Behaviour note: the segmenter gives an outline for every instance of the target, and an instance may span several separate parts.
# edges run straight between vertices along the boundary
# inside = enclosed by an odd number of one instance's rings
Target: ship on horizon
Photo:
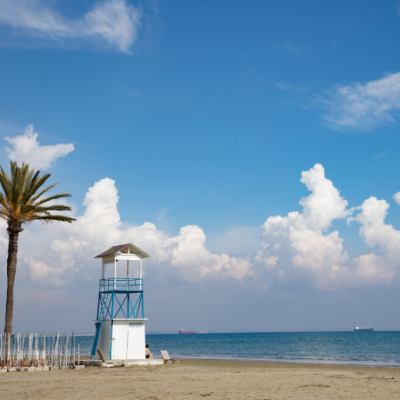
[[[364,332],[370,332],[374,331],[374,328],[372,327],[363,327],[355,326],[354,331],[357,332],[361,331]]]
[[[178,333],[181,334],[194,334],[197,332],[191,331],[184,331],[184,329],[180,329]]]

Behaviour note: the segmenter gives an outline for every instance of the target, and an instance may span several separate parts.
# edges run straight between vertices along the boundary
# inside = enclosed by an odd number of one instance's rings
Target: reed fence
[[[65,367],[74,366],[77,357],[79,362],[79,344],[77,355],[75,351],[75,334],[68,332],[47,333],[29,332],[31,333],[0,334],[0,369],[17,367],[21,368],[26,367]]]

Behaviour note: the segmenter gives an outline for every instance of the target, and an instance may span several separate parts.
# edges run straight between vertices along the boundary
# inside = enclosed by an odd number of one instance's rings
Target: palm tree
[[[18,242],[19,235],[23,230],[22,225],[29,222],[37,220],[47,223],[51,223],[55,221],[72,223],[75,219],[57,213],[64,211],[71,211],[71,207],[64,205],[48,203],[61,198],[69,197],[71,195],[66,193],[53,195],[49,197],[43,197],[48,191],[59,183],[53,184],[43,189],[42,187],[49,178],[51,174],[45,174],[40,177],[40,172],[33,169],[29,169],[29,165],[24,163],[19,167],[16,162],[11,162],[11,180],[0,165],[0,217],[6,220],[8,225],[7,231],[9,236],[7,267],[7,298],[6,303],[5,326],[4,330],[6,338],[12,333],[13,303],[14,284],[16,273],[17,264]]]

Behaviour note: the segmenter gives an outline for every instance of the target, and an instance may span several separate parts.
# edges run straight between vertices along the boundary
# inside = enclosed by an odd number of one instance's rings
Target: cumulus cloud
[[[284,216],[270,216],[262,226],[261,243],[263,248],[254,255],[236,256],[209,250],[206,245],[206,235],[198,225],[183,226],[175,236],[168,235],[151,222],[146,222],[141,225],[122,224],[118,208],[118,192],[113,180],[106,178],[95,183],[87,192],[84,199],[85,212],[73,224],[31,225],[21,234],[20,261],[19,273],[42,287],[65,288],[76,282],[98,279],[100,273],[99,262],[92,257],[113,245],[132,242],[151,255],[145,264],[145,272],[174,283],[181,282],[195,283],[219,280],[242,281],[246,278],[250,278],[247,282],[265,290],[292,282],[302,285],[306,282],[322,290],[330,290],[335,288],[393,284],[400,269],[400,233],[392,225],[384,223],[390,206],[386,201],[370,197],[361,206],[349,208],[346,199],[326,176],[322,165],[316,164],[312,169],[302,172],[300,180],[311,193],[300,200],[302,212],[294,211]],[[371,250],[350,259],[344,247],[344,241],[337,230],[332,229],[333,222],[342,219],[359,225],[359,236]],[[0,221],[0,255],[5,257],[8,242],[4,221]]]
[[[264,264],[266,269],[278,279],[289,278],[295,274],[310,279],[319,289],[328,289],[340,286],[378,285],[391,283],[400,269],[400,232],[384,222],[389,205],[385,200],[379,200],[374,197],[365,200],[361,206],[348,209],[348,204],[330,180],[326,178],[324,168],[319,164],[302,173],[301,180],[311,192],[309,196],[299,200],[304,212],[291,212],[286,216],[270,216],[263,225],[261,239],[265,250],[257,254],[255,261]],[[339,219],[346,219],[360,224],[359,235],[370,248],[379,247],[379,255],[374,252],[350,259],[343,246],[344,241],[337,230],[329,232],[332,223]]]
[[[288,272],[288,268],[293,267],[309,275],[319,287],[323,288],[329,284],[330,280],[347,273],[347,269],[344,265],[348,259],[348,255],[343,249],[343,240],[339,236],[339,231],[325,233],[335,219],[345,218],[348,214],[347,201],[340,196],[340,192],[335,188],[330,180],[326,179],[323,166],[317,163],[311,170],[302,173],[301,180],[311,192],[309,196],[301,199],[299,203],[303,206],[303,212],[290,212],[286,217],[276,216],[268,218],[262,227],[261,237],[265,251],[258,254],[258,259],[263,261],[267,265],[279,266],[280,270]]]
[[[378,200],[375,196],[364,201],[360,208],[361,212],[356,216],[355,220],[360,223],[359,233],[369,247],[373,248],[378,246],[382,255],[376,255],[375,252],[355,258],[354,262],[356,266],[356,274],[359,280],[368,283],[389,283],[398,271],[400,264],[400,231],[395,230],[392,225],[384,223],[389,205],[385,200]]]
[[[47,37],[52,39],[63,38],[96,39],[101,42],[120,51],[128,53],[138,36],[138,29],[140,25],[141,13],[138,8],[127,4],[125,0],[107,0],[96,3],[93,9],[87,12],[83,17],[74,20],[66,18],[40,0],[0,0],[0,22],[7,24],[15,28],[23,29],[37,35]]]
[[[74,224],[31,225],[20,235],[23,242],[20,259],[32,280],[40,285],[55,287],[65,286],[79,277],[85,280],[99,278],[100,270],[98,260],[93,260],[94,256],[116,244],[132,242],[152,256],[146,262],[146,270],[157,271],[177,281],[197,282],[212,279],[231,279],[240,281],[247,276],[254,276],[250,258],[242,257],[233,257],[226,254],[215,254],[205,248],[206,236],[201,228],[195,225],[182,226],[177,236],[169,236],[150,222],[122,229],[120,217],[117,207],[118,201],[118,193],[113,180],[105,177],[88,190],[83,203],[87,208]],[[0,252],[6,253],[6,231],[0,229],[2,235],[0,239]]]
[[[37,169],[46,170],[52,166],[57,158],[65,156],[74,150],[74,146],[72,143],[68,144],[62,144],[41,146],[37,138],[39,133],[34,133],[33,123],[25,128],[23,135],[10,138],[9,137],[3,138],[13,147],[11,148],[6,147],[6,151],[8,156],[11,161],[16,161],[20,163],[24,162]]]
[[[328,92],[321,100],[321,104],[328,110],[324,117],[328,125],[334,129],[351,128],[362,130],[370,130],[382,124],[387,123],[394,122],[396,113],[400,110],[400,72],[392,74],[388,74],[381,79],[376,80],[364,83],[357,83],[346,85],[340,85]]]

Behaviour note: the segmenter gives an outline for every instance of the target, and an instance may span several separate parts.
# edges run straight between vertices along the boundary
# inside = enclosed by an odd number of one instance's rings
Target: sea
[[[160,350],[168,350],[171,357],[184,358],[255,361],[266,361],[300,363],[345,364],[379,366],[400,366],[400,332],[394,331],[352,332],[299,332],[267,333],[226,333],[188,334],[146,334],[146,340],[155,358],[161,358]],[[90,354],[94,338],[93,336],[76,337],[76,345],[80,345],[80,354]]]

